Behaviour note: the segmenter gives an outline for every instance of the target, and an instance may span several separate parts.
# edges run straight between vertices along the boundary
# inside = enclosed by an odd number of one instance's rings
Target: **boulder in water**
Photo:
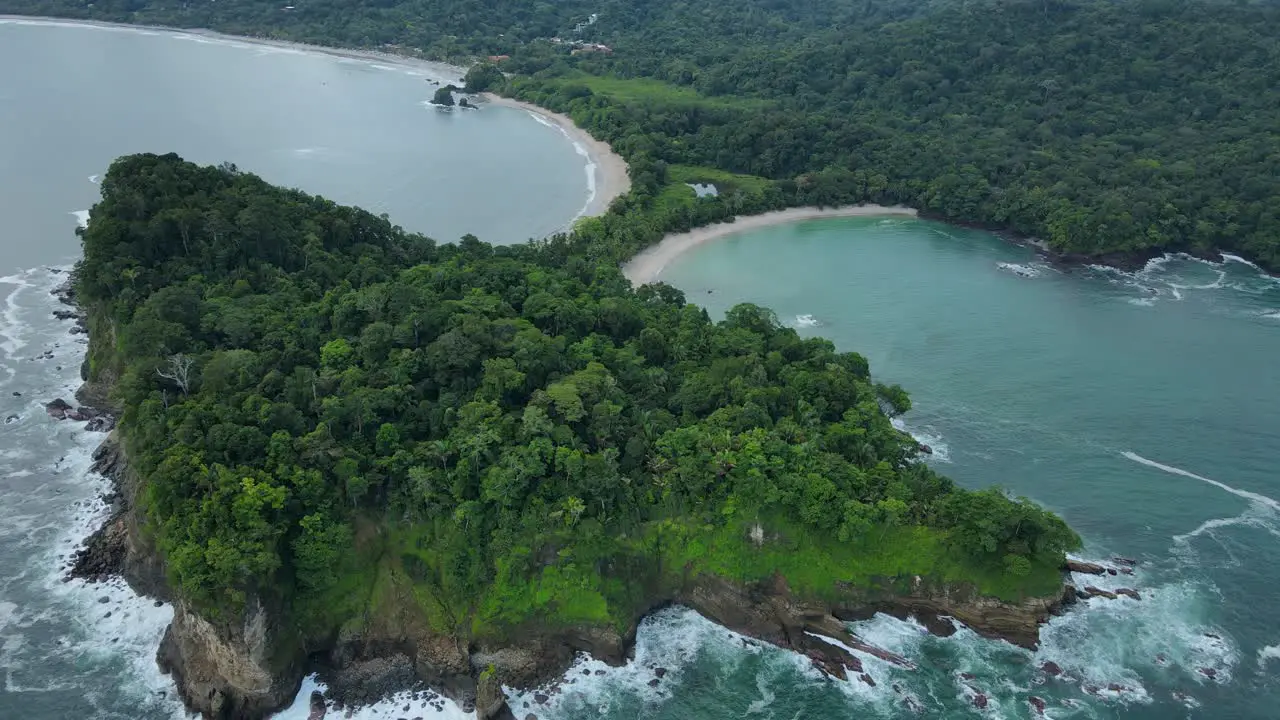
[[[1044,700],[1036,696],[1031,696],[1028,701],[1036,711],[1038,715],[1043,716],[1046,706],[1046,704]]]
[[[67,419],[67,414],[74,411],[73,407],[63,399],[59,398],[46,404],[46,410],[49,416],[57,420],[63,420]]]
[[[1106,568],[1097,564],[1068,558],[1065,564],[1065,569],[1070,572],[1074,572],[1097,575],[1102,575],[1106,573]]]
[[[1052,661],[1047,661],[1041,665],[1041,669],[1046,675],[1053,676],[1057,676],[1062,674],[1062,669],[1059,665]]]
[[[876,686],[876,682],[870,675],[866,673],[862,673],[859,677],[861,681],[869,686],[874,687]]]
[[[988,698],[984,693],[978,692],[972,698],[972,705],[979,709],[986,709],[988,705]]]
[[[1103,597],[1109,599],[1114,600],[1118,597],[1116,593],[1098,588],[1094,586],[1086,586],[1084,590],[1088,595],[1088,597]]]
[[[1130,597],[1135,600],[1141,600],[1140,594],[1135,590],[1128,588],[1117,588],[1114,592],[1118,595],[1124,595]]]

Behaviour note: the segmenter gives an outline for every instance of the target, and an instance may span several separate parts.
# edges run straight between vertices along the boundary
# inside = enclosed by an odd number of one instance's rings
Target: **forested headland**
[[[491,246],[470,237],[451,245],[410,234],[367,212],[268,184],[231,166],[197,167],[173,155],[134,155],[112,164],[83,237],[84,257],[75,272],[77,296],[89,315],[89,379],[111,382],[124,410],[120,428],[133,472],[144,479],[140,510],[179,599],[213,621],[238,619],[249,602],[277,609],[295,649],[318,646],[408,606],[436,633],[467,639],[509,637],[524,627],[627,626],[654,601],[701,574],[749,584],[781,575],[798,596],[817,598],[920,576],[1011,601],[1059,594],[1063,554],[1080,541],[1057,516],[996,490],[962,490],[918,460],[918,445],[889,421],[910,406],[903,389],[874,383],[865,358],[782,327],[767,309],[740,304],[718,323],[668,285],[632,288],[613,262],[557,252],[554,245]]]
[[[59,0],[0,0],[0,11],[194,27],[329,45],[366,47],[471,64],[470,90],[492,89],[566,113],[628,158],[635,181],[628,208],[643,207],[657,227],[614,222],[612,233],[595,226],[589,245],[620,259],[667,231],[732,215],[796,204],[890,203],[911,205],[944,218],[1037,236],[1061,254],[1118,261],[1172,251],[1237,253],[1280,270],[1280,110],[1274,91],[1280,81],[1280,6],[1269,0],[931,0],[825,0],[821,2],[567,0],[555,3],[509,0],[491,3],[400,1],[310,2],[291,8],[250,0],[175,5],[133,0],[106,0],[87,5]],[[745,192],[696,201],[682,182],[723,178],[731,172]]]

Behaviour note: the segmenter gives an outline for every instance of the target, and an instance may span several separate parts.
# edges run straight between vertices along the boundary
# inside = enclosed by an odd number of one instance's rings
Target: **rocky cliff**
[[[500,686],[533,687],[559,678],[579,651],[616,666],[625,663],[633,650],[636,629],[646,613],[673,603],[683,605],[736,632],[807,655],[822,670],[842,678],[862,671],[860,660],[845,647],[909,667],[911,661],[867,644],[849,632],[844,623],[882,612],[901,617],[914,616],[937,634],[954,633],[953,617],[981,634],[1031,648],[1037,643],[1039,625],[1076,598],[1074,587],[1064,584],[1062,594],[1012,603],[978,595],[970,586],[941,584],[917,577],[906,587],[887,582],[881,587],[839,587],[828,601],[797,597],[780,575],[767,582],[746,584],[702,574],[640,608],[624,633],[610,627],[526,628],[502,643],[433,632],[412,602],[365,621],[359,629],[345,629],[318,647],[307,647],[282,621],[282,613],[255,599],[241,619],[218,621],[204,617],[179,600],[156,660],[173,678],[186,705],[206,718],[262,718],[292,702],[306,673],[319,672],[328,684],[330,697],[342,704],[367,704],[396,691],[415,688],[447,697],[484,719],[510,717]],[[79,553],[72,574],[94,580],[121,574],[142,594],[169,600],[162,559],[147,539],[137,502],[142,484],[130,469],[120,437],[113,431],[96,452],[94,469],[114,479],[113,515]],[[815,638],[813,633],[840,641],[844,648]]]

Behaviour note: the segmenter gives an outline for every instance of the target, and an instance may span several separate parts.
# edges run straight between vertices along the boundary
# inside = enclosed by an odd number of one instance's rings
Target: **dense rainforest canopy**
[[[393,226],[385,219],[296,191],[276,188],[232,166],[198,167],[171,155],[135,155],[116,160],[101,183],[102,200],[92,208],[75,285],[91,322],[90,374],[115,385],[130,462],[145,480],[144,508],[177,592],[209,614],[236,613],[250,596],[290,608],[302,633],[324,633],[398,598],[412,598],[436,629],[496,635],[523,623],[625,622],[657,593],[699,572],[760,581],[782,571],[798,592],[821,596],[841,582],[868,585],[916,575],[972,583],[988,594],[1015,598],[1059,589],[1063,552],[1080,542],[1058,517],[995,490],[962,490],[917,460],[918,445],[889,422],[910,403],[902,388],[874,384],[865,358],[781,326],[769,311],[748,304],[735,307],[718,323],[668,285],[632,289],[615,264],[557,251],[556,243],[494,248],[471,237],[445,246]]]
[[[1039,236],[1059,251],[1092,257],[1140,257],[1168,250],[1236,252],[1280,270],[1280,67],[1280,6],[1270,0],[740,0],[562,0],[552,3],[523,0],[312,0],[286,10],[281,3],[245,0],[177,4],[130,0],[0,0],[0,10],[189,26],[328,44],[377,47],[463,62],[500,54],[512,57],[471,75],[473,89],[492,88],[565,112],[622,152],[633,166],[639,200],[659,203],[671,190],[666,168],[676,166],[760,177],[780,186],[771,204],[803,201],[830,204],[867,201],[906,203],[945,217]],[[612,52],[574,49],[573,40],[607,44]],[[771,206],[754,203],[720,213]]]

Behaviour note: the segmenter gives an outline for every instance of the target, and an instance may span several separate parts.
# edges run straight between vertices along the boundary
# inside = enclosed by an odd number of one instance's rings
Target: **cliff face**
[[[180,601],[175,607],[174,619],[164,635],[157,657],[161,670],[172,675],[181,696],[188,707],[208,718],[259,718],[291,703],[301,685],[304,658],[297,651],[290,652],[290,643],[280,641],[275,617],[259,604],[251,603],[241,623],[214,624],[195,613]]]
[[[938,584],[919,577],[908,587],[837,587],[832,599],[822,601],[795,596],[781,576],[764,583],[745,584],[705,574],[638,610],[626,632],[603,626],[523,629],[504,643],[433,632],[416,608],[406,604],[367,622],[361,629],[340,632],[322,647],[303,647],[300,639],[282,624],[281,613],[252,598],[243,618],[213,622],[179,601],[156,658],[162,669],[171,674],[186,705],[206,718],[262,718],[292,702],[307,672],[320,672],[335,699],[354,704],[371,702],[399,690],[425,685],[485,719],[511,717],[501,695],[501,684],[529,688],[557,679],[580,651],[615,666],[625,663],[633,648],[637,625],[649,611],[671,604],[684,605],[736,632],[808,655],[821,668],[835,675],[861,671],[860,661],[846,650],[811,637],[810,632],[831,637],[857,650],[908,666],[911,661],[864,644],[846,630],[844,623],[883,612],[901,617],[915,616],[938,634],[955,631],[945,616],[953,617],[983,635],[1034,648],[1040,624],[1075,598],[1073,589],[1065,585],[1063,594],[1011,603],[979,595],[969,586]],[[169,600],[162,559],[146,537],[137,501],[143,485],[129,466],[121,440],[114,431],[95,453],[95,469],[114,479],[113,515],[88,541],[77,559],[73,575],[93,579],[122,574],[140,593]]]

